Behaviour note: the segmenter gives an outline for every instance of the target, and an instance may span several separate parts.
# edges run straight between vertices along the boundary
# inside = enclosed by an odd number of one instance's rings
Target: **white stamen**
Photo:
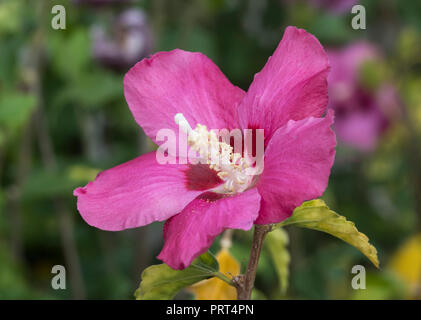
[[[219,138],[214,131],[208,131],[205,125],[197,124],[194,131],[182,113],[177,113],[174,118],[176,123],[184,133],[188,134],[188,143],[191,148],[199,154],[201,160],[205,163],[209,164],[210,168],[218,172],[218,176],[225,182],[221,187],[218,187],[213,191],[223,193],[235,193],[245,191],[249,186],[253,178],[253,174],[250,174],[250,168],[246,160],[238,153],[234,153],[232,147],[226,143],[219,141]]]
[[[181,129],[185,134],[190,135],[194,135],[196,134],[191,127],[187,120],[182,113],[177,113],[174,117],[175,122]]]

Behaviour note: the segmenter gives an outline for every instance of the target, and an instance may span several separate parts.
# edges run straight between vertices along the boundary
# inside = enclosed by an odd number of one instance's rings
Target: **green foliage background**
[[[78,214],[72,190],[92,180],[99,171],[131,159],[153,148],[133,119],[124,99],[122,81],[125,71],[118,72],[105,68],[92,58],[90,28],[94,22],[108,23],[124,6],[102,7],[76,6],[73,2],[62,0],[0,0],[0,298],[55,299],[83,298],[100,299],[132,299],[142,271],[149,265],[160,263],[156,257],[162,245],[162,224],[158,223],[139,229],[115,233],[98,230],[87,225]],[[368,85],[387,74],[397,87],[407,114],[386,132],[374,153],[360,154],[340,144],[328,188],[323,198],[331,208],[355,223],[360,231],[368,235],[378,251],[381,264],[386,266],[394,252],[411,235],[421,230],[421,170],[419,161],[421,124],[421,1],[362,0],[367,9],[367,30],[353,30],[350,25],[351,13],[335,14],[326,9],[313,7],[306,1],[256,0],[145,0],[131,5],[143,9],[147,14],[154,34],[155,52],[177,48],[202,52],[210,57],[237,86],[247,89],[255,73],[261,69],[281,38],[285,27],[291,25],[304,28],[315,35],[325,47],[340,46],[356,40],[367,39],[383,49],[386,60],[382,65],[367,69],[364,75]],[[289,287],[284,294],[276,280],[278,273],[271,258],[271,250],[264,251],[258,271],[255,298],[350,299],[359,297],[351,288],[351,267],[356,264],[366,265],[368,272],[368,298],[405,298],[405,284],[386,268],[377,272],[357,250],[324,234],[306,230],[288,228],[291,262]],[[251,240],[251,233],[235,232],[232,253],[245,266]],[[66,265],[68,273],[68,290],[53,290],[50,286],[52,265]],[[62,3],[67,11],[67,30],[51,29],[51,6]],[[191,298],[186,292],[176,297]],[[211,250],[218,251],[217,240]]]

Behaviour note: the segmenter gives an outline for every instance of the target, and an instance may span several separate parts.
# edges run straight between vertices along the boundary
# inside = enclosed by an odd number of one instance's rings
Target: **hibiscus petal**
[[[273,55],[268,61],[264,67],[256,76],[239,108],[239,120],[242,128],[265,129],[265,146],[277,129],[284,125],[290,120],[300,120],[310,116],[319,117],[324,113],[328,100],[327,77],[329,70],[329,65],[327,55],[319,42],[315,37],[304,30],[293,27],[287,27],[282,40]]]
[[[325,118],[315,118],[311,117],[297,121],[290,120],[286,125],[276,131],[267,147],[265,154],[264,170],[258,182],[258,189],[262,199],[260,212],[256,224],[262,224],[277,223],[289,217],[294,209],[304,201],[316,198],[322,195],[327,186],[331,167],[334,161],[336,141],[335,135],[330,127],[333,122],[333,112],[329,111]]]
[[[88,224],[104,230],[115,231],[142,226],[155,221],[163,221],[180,212],[185,206],[208,188],[212,188],[220,184],[220,180],[211,177],[209,172],[200,169],[192,170],[193,166],[177,164],[159,164],[156,159],[156,153],[152,152],[100,173],[95,180],[82,188],[77,188],[73,194],[78,197],[77,206],[83,218]],[[208,184],[199,184],[195,181],[204,176],[208,178]]]
[[[228,196],[212,193],[203,194],[189,204],[182,212],[168,220],[164,227],[164,237],[165,243],[161,253],[157,257],[174,269],[185,269],[198,256],[208,250],[215,238],[226,229],[237,229],[248,230],[253,226],[253,222],[257,217],[260,206],[260,196],[256,188],[233,196]]]
[[[144,59],[135,65],[126,75],[124,79],[124,87],[126,100],[135,119],[149,137],[156,142],[156,134],[162,128],[175,130],[178,134],[178,127],[174,121],[174,116],[178,113],[182,113],[193,128],[199,123],[205,125],[210,129],[231,129],[238,128],[237,108],[245,92],[232,84],[209,58],[200,53],[187,52],[177,49],[169,52],[159,52],[148,59]]]

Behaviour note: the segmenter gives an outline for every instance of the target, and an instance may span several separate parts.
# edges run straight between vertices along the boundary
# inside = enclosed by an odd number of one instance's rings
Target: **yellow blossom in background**
[[[390,268],[404,280],[407,284],[410,290],[410,296],[413,297],[417,292],[420,288],[421,284],[421,233],[413,236],[403,244],[397,252],[392,259],[390,264]]]
[[[210,279],[202,281],[189,288],[194,294],[197,300],[237,300],[237,294],[236,289],[218,278],[215,277]],[[240,273],[240,265],[235,258],[231,255],[227,249],[223,249],[219,251],[216,257],[220,267],[220,272],[229,277],[234,277]]]

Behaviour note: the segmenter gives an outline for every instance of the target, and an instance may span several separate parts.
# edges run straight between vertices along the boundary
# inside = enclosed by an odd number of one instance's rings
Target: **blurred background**
[[[359,230],[367,235],[378,250],[382,270],[377,270],[354,248],[326,234],[288,227],[289,249],[291,257],[289,287],[283,293],[278,279],[279,271],[271,259],[270,250],[264,249],[258,272],[254,297],[261,299],[421,299],[421,1],[376,0],[357,2],[366,8],[366,30],[354,30],[351,26],[353,0],[139,0],[36,0],[0,0],[0,299],[132,299],[144,267],[161,262],[155,258],[162,246],[162,223],[156,223],[143,228],[118,232],[105,232],[88,226],[78,214],[73,189],[86,184],[100,171],[131,159],[154,148],[134,121],[123,97],[123,75],[138,61],[154,52],[177,48],[204,53],[216,63],[234,84],[246,89],[276,47],[288,25],[304,28],[317,37],[329,53],[331,64],[329,108],[335,109],[338,141],[337,153],[328,188],[323,198],[332,209],[356,223]],[[231,253],[245,267],[251,242],[251,232],[234,232]],[[52,265],[65,265],[67,272],[67,290],[51,289]],[[353,290],[351,268],[357,264],[365,265],[367,272],[367,290]],[[52,6],[60,3],[66,8],[66,30],[54,30],[51,26]],[[192,299],[192,294],[184,291],[179,297]],[[212,252],[218,252],[219,240],[212,247]]]

